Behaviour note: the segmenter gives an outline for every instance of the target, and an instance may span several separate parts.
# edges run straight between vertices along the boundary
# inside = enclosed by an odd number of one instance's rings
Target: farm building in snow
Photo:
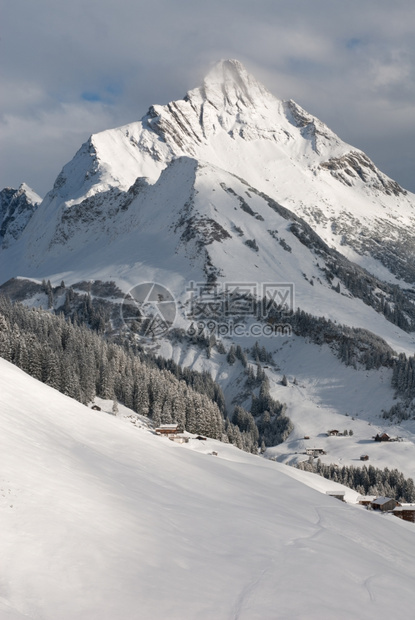
[[[373,510],[379,510],[383,512],[392,511],[398,504],[397,500],[390,498],[381,496],[372,501],[371,506]]]
[[[393,514],[397,517],[409,522],[415,523],[415,504],[404,504],[393,509]]]
[[[359,496],[358,500],[358,504],[366,506],[370,506],[372,503],[376,498],[376,496],[370,495],[372,496],[367,495],[369,496]]]
[[[156,434],[161,435],[166,435],[168,436],[177,434],[178,430],[178,424],[165,424],[161,425],[155,429]]]

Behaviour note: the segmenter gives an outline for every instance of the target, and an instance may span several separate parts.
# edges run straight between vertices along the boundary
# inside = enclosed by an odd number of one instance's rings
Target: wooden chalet
[[[327,454],[327,452],[320,448],[306,448],[306,454],[310,456],[317,457],[315,456],[323,455]]]
[[[381,496],[377,498],[371,502],[371,506],[373,510],[379,510],[383,512],[393,511],[398,504],[397,500],[390,498]]]
[[[377,434],[374,438],[375,441],[382,442],[387,442],[391,441],[391,437],[385,432],[381,434]]]
[[[358,499],[358,504],[365,506],[370,506],[372,503],[376,498],[376,496],[372,496],[359,496]]]
[[[408,505],[403,504],[403,505],[395,507],[393,510],[393,514],[397,517],[403,520],[410,522],[415,523],[415,504],[406,504]]]
[[[101,407],[98,407],[100,406],[94,404],[91,408],[92,410],[101,411]]]
[[[339,434],[339,430],[335,429],[331,429],[333,430],[328,430],[327,433],[328,436],[338,436]]]
[[[360,460],[362,461],[366,461],[369,460],[369,455],[365,454],[364,454],[360,456]]]
[[[156,434],[169,436],[176,435],[178,431],[178,424],[165,424],[161,425],[155,429]]]

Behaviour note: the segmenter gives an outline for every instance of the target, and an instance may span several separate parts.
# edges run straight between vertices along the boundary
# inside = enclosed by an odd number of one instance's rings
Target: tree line
[[[403,473],[395,469],[384,468],[383,470],[370,465],[361,467],[347,466],[338,467],[334,464],[326,465],[319,459],[315,462],[310,460],[298,463],[296,467],[301,470],[315,473],[329,480],[340,483],[349,488],[353,489],[362,495],[368,495],[390,497],[400,502],[404,502],[408,503],[415,502],[415,486],[412,478],[405,478]]]

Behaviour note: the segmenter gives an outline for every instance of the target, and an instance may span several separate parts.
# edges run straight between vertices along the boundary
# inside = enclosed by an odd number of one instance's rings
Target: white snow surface
[[[337,485],[211,440],[203,442],[192,438],[183,446],[154,435],[144,424],[132,424],[124,418],[89,409],[31,378],[4,360],[0,360],[0,504],[1,526],[0,549],[0,618],[6,620],[40,619],[45,620],[118,620],[122,618],[146,620],[181,619],[216,620],[313,619],[384,619],[409,615],[415,604],[414,526],[391,516],[376,514],[326,496],[324,491]],[[351,491],[347,500],[354,501]]]

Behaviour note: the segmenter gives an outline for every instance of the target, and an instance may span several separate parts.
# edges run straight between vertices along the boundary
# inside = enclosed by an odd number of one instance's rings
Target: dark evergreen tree
[[[229,365],[233,365],[234,364],[236,360],[235,349],[234,345],[231,345],[226,358]]]

